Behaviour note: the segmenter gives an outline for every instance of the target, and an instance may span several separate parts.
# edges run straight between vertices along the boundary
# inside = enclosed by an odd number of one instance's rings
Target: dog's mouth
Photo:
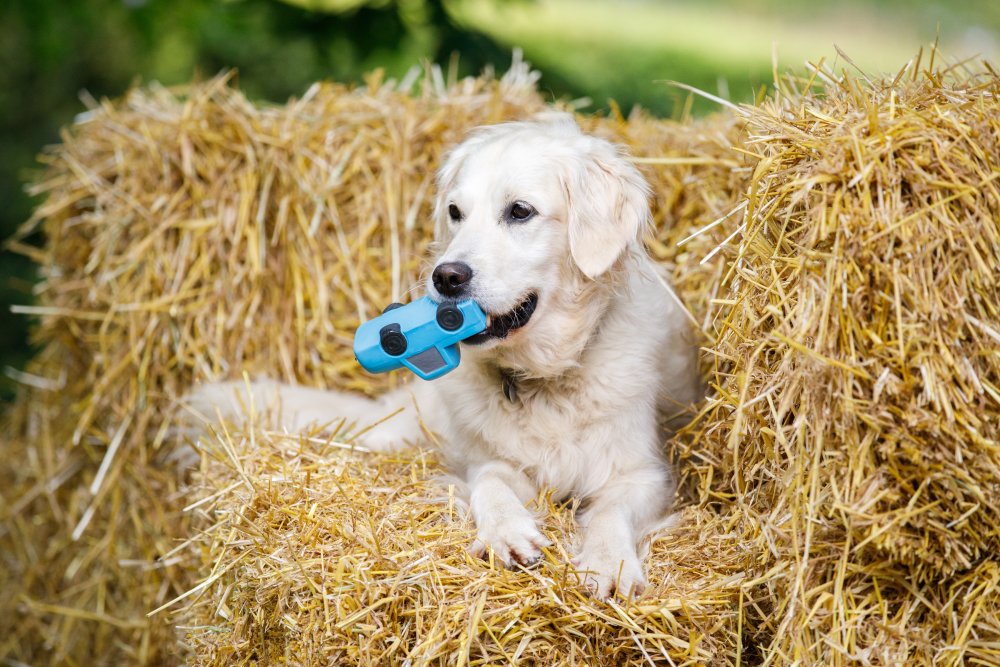
[[[538,303],[538,296],[537,292],[532,292],[524,300],[511,310],[501,314],[487,313],[487,328],[482,332],[466,339],[462,342],[474,345],[484,343],[490,340],[506,338],[510,332],[525,326],[533,315]]]

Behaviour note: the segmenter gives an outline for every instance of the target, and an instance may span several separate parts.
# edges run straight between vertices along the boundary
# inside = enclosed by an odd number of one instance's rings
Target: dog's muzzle
[[[527,324],[535,311],[538,303],[538,296],[537,292],[532,292],[520,303],[510,311],[498,315],[487,312],[487,326],[486,330],[462,341],[467,344],[480,344],[495,339],[505,339],[511,331],[521,328]]]

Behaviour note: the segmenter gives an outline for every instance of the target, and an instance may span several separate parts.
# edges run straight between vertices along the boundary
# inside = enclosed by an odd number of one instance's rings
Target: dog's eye
[[[459,208],[453,203],[448,206],[448,214],[452,221],[457,222],[462,218],[462,214]]]
[[[515,221],[526,221],[535,215],[536,211],[531,205],[521,201],[517,201],[512,204],[509,210],[509,218]]]

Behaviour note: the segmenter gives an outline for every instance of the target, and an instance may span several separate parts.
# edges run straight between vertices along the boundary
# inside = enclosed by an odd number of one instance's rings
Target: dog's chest
[[[458,445],[485,448],[482,454],[506,461],[524,471],[540,485],[556,489],[566,494],[586,493],[606,475],[610,465],[607,448],[598,446],[593,436],[598,426],[608,418],[605,407],[597,404],[586,387],[567,383],[556,386],[520,381],[505,389],[503,379],[498,376],[493,382],[455,404],[458,410],[452,412],[452,418],[463,434],[461,439],[469,441]]]

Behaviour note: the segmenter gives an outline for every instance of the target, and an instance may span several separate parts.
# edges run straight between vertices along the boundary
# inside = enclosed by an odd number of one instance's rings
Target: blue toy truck
[[[377,317],[362,324],[354,336],[354,351],[356,359],[368,372],[379,373],[405,367],[424,380],[436,379],[457,367],[460,361],[459,342],[487,329],[486,315],[474,301],[445,301],[438,303],[425,296],[407,305],[391,304]]]

